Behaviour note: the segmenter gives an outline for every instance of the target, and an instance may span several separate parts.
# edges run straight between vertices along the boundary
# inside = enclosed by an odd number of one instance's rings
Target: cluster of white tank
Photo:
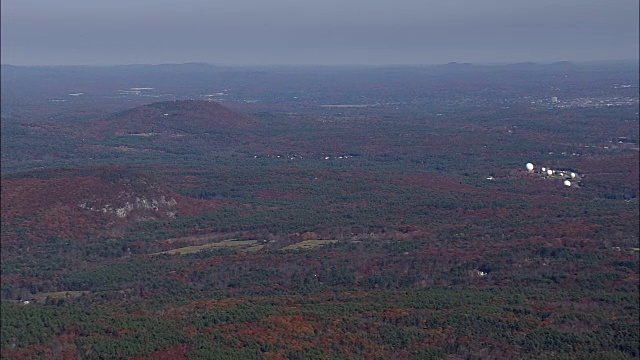
[[[557,170],[549,169],[541,166],[541,174],[545,175],[549,177],[555,177],[559,178],[564,179],[564,185],[568,187],[572,185],[572,180],[577,179],[577,174],[574,172],[565,171],[561,170]],[[535,168],[534,164],[529,162],[525,166],[529,173],[534,173]]]
[[[526,164],[526,168],[529,172],[533,172],[534,168],[534,165],[532,163],[528,163]]]

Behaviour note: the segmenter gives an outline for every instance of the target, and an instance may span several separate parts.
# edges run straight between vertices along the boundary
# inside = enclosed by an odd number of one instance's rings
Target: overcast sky
[[[533,61],[637,59],[639,50],[639,0],[272,0],[31,0],[1,0],[1,63],[20,65],[117,64],[205,62],[223,65],[300,64],[433,64],[453,61],[483,63]]]

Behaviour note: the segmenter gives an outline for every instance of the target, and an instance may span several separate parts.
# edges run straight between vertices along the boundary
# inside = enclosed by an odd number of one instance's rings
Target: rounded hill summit
[[[101,119],[97,125],[101,134],[114,134],[118,135],[137,134],[141,135],[180,134],[193,134],[210,133],[222,131],[247,130],[259,126],[259,121],[252,117],[235,111],[215,102],[190,100],[181,101],[167,101],[149,104],[114,114],[104,119]]]

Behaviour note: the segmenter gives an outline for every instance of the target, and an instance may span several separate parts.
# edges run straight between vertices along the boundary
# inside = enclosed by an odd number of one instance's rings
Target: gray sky
[[[297,64],[430,64],[454,61],[475,63],[572,60],[637,59],[639,51],[639,0],[313,0],[224,0],[1,0],[1,63],[20,65],[115,64],[205,62],[224,65]]]

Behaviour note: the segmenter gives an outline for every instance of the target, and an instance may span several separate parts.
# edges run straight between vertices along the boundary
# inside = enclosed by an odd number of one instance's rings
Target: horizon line
[[[605,63],[624,62],[640,62],[640,58],[620,58],[616,59],[588,60],[562,60],[540,61],[517,61],[513,62],[503,61],[482,61],[478,62],[452,61],[445,63],[382,63],[376,64],[354,63],[339,63],[325,64],[303,63],[284,63],[262,64],[222,64],[196,61],[180,62],[146,63],[124,63],[102,64],[26,64],[4,63],[0,62],[0,66],[27,67],[107,67],[130,66],[165,66],[188,65],[196,65],[218,67],[360,67],[427,66],[459,65],[490,66],[498,66],[528,64],[541,65],[564,64],[568,63],[573,64]]]

